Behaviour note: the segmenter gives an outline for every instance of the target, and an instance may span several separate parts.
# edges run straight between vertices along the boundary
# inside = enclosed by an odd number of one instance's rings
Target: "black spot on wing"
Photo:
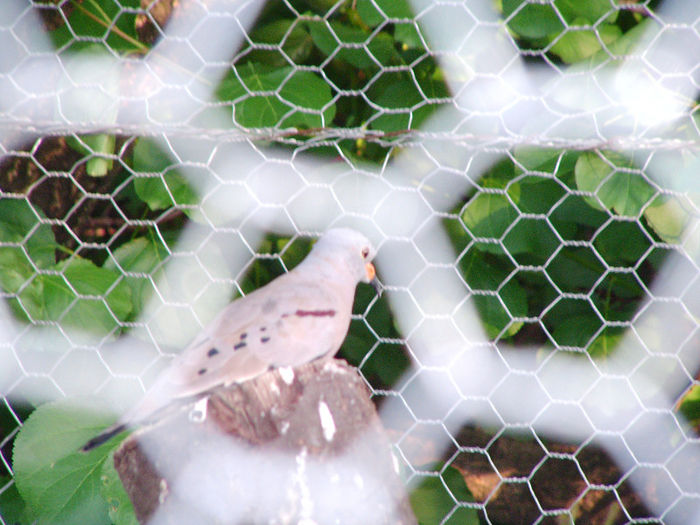
[[[246,339],[248,335],[247,332],[242,332],[240,335],[240,340],[242,340]]]
[[[205,368],[203,368],[198,371],[199,376],[200,375],[204,375],[207,371],[207,369]]]
[[[269,341],[270,339],[270,337],[261,337],[260,341],[261,343],[265,343]]]
[[[210,357],[212,357],[218,354],[219,354],[219,350],[216,348],[212,348],[207,352],[207,356]]]
[[[247,346],[247,344],[246,343],[242,341],[234,345],[233,348],[234,350],[238,350]]]
[[[307,310],[297,309],[293,314],[299,317],[306,317],[310,316],[315,317],[335,317],[336,311],[332,309],[322,310]]]

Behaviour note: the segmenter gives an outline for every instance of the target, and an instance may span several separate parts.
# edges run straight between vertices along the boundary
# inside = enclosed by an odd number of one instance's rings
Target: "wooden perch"
[[[292,369],[275,370],[248,382],[218,389],[195,409],[183,410],[154,426],[141,430],[126,440],[114,455],[115,467],[132,502],[139,522],[176,523],[297,523],[320,524],[332,523],[415,524],[403,484],[396,472],[389,445],[366,386],[354,368],[339,360],[320,360]]]

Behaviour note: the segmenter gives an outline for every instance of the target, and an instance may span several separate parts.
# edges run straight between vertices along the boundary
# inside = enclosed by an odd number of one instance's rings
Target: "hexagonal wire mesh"
[[[108,488],[100,497],[100,468],[79,479],[55,477],[41,461],[61,463],[61,428],[98,425],[58,410],[64,398],[100,394],[117,413],[137,399],[170,355],[185,344],[231,297],[249,292],[296,263],[307,253],[310,239],[332,225],[347,224],[364,231],[378,247],[377,266],[387,292],[379,299],[361,287],[349,336],[340,355],[359,367],[378,403],[420,523],[700,523],[698,295],[697,158],[699,140],[697,107],[700,6],[683,0],[569,1],[288,0],[264,4],[256,1],[6,0],[0,10],[0,189],[0,283],[4,296],[0,353],[0,523],[69,521],[87,507],[104,521],[125,519],[107,511]]]

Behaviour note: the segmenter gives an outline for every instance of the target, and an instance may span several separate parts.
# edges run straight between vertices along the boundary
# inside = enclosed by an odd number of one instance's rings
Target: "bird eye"
[[[368,247],[364,247],[362,250],[362,257],[366,259],[368,256],[370,251]]]

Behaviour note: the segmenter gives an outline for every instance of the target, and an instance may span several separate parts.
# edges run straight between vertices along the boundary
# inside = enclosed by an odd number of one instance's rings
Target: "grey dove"
[[[144,421],[174,401],[199,397],[216,387],[245,381],[256,377],[273,368],[300,365],[321,357],[334,355],[339,349],[349,328],[356,285],[361,281],[377,285],[374,266],[371,262],[375,253],[370,243],[362,234],[347,228],[329,229],[316,243],[306,258],[295,268],[249,294],[230,303],[160,375],[142,399],[117,422],[86,443],[81,450],[87,451],[100,445],[116,435]]]

